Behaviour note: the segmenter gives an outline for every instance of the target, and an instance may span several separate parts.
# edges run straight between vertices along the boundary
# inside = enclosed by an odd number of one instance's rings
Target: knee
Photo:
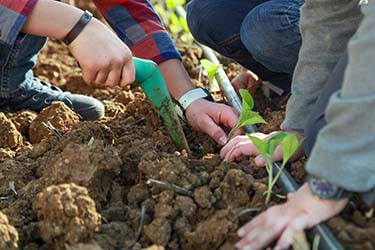
[[[216,10],[215,12],[216,6],[213,1],[203,0],[193,0],[188,3],[187,9],[187,23],[190,31],[196,40],[200,42],[206,44],[211,42],[211,38],[214,34],[213,27],[215,27],[214,23],[217,21],[215,16]]]
[[[301,40],[298,26],[299,16],[299,6],[293,6],[267,2],[257,6],[246,16],[241,26],[240,34],[242,43],[254,58],[269,69],[276,72],[293,73],[298,56]],[[297,11],[294,13],[290,14],[291,11]]]
[[[195,38],[195,39],[199,40],[200,30],[203,27],[200,27],[203,22],[204,25],[204,21],[202,21],[203,18],[201,14],[202,10],[202,6],[204,5],[204,0],[192,0],[187,6],[187,21],[190,31]]]

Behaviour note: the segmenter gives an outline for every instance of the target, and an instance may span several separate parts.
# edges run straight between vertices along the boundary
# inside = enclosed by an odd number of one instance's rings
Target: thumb
[[[219,144],[221,145],[225,145],[226,144],[228,139],[226,134],[223,129],[222,129],[208,116],[207,115],[204,119],[201,129],[201,130],[207,134]]]

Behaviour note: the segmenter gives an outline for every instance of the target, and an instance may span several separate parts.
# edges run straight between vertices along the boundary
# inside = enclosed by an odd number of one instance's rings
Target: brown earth
[[[124,89],[99,89],[84,83],[77,65],[65,46],[58,42],[50,41],[39,58],[35,73],[42,78],[66,90],[93,96],[103,101],[106,107],[106,116],[98,122],[84,122],[61,103],[56,103],[39,114],[26,111],[15,114],[0,115],[0,212],[0,249],[14,249],[17,243],[17,229],[19,237],[18,244],[21,249],[32,250],[43,249],[101,249],[106,250],[135,249],[234,249],[233,244],[237,239],[235,230],[258,213],[247,208],[264,209],[265,171],[254,167],[249,160],[226,164],[222,163],[218,154],[220,149],[210,138],[183,125],[192,153],[191,158],[182,152],[178,152],[168,136],[165,128],[140,89],[135,86]],[[329,220],[327,224],[347,249],[375,249],[375,220],[373,212],[355,197],[342,215]],[[256,98],[257,106],[270,124],[259,127],[264,133],[278,129],[284,115],[283,104],[270,103],[258,94]],[[199,74],[199,63],[202,53],[198,47],[179,46],[186,67],[197,85],[207,86],[208,80]],[[289,170],[300,184],[304,179],[304,159],[290,166]],[[151,178],[185,189],[185,193],[145,184]],[[239,73],[241,67],[226,59],[221,59],[230,78]],[[42,123],[51,123],[62,135],[61,139]],[[273,197],[272,205],[283,201]],[[217,100],[223,102],[222,95],[214,95]],[[15,192],[9,189],[10,183],[14,183]],[[137,232],[140,227],[141,231],[139,238]]]

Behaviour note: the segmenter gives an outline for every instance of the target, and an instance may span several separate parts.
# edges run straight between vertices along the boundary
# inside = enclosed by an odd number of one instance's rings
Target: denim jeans
[[[188,6],[187,17],[188,25],[195,39],[205,45],[210,47],[225,56],[233,59],[245,67],[251,70],[263,79],[271,82],[281,87],[285,90],[290,88],[291,78],[296,64],[301,43],[301,37],[298,25],[300,16],[300,8],[304,1],[300,0],[192,0]]]
[[[0,105],[1,103],[1,99],[18,96],[20,87],[29,84],[33,79],[33,72],[32,70],[35,65],[38,53],[42,48],[46,42],[46,39],[42,37],[30,35],[21,35],[12,47],[7,47],[0,44]]]

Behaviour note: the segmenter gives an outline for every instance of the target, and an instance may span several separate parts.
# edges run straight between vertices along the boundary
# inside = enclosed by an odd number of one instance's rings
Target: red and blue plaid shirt
[[[166,31],[159,16],[157,14],[148,0],[92,0],[113,29],[118,35],[131,49],[135,56],[152,60],[158,63],[174,58],[180,58],[180,55],[176,49],[172,40]],[[38,0],[0,0],[0,46],[12,46],[16,40],[19,33],[36,3]]]

